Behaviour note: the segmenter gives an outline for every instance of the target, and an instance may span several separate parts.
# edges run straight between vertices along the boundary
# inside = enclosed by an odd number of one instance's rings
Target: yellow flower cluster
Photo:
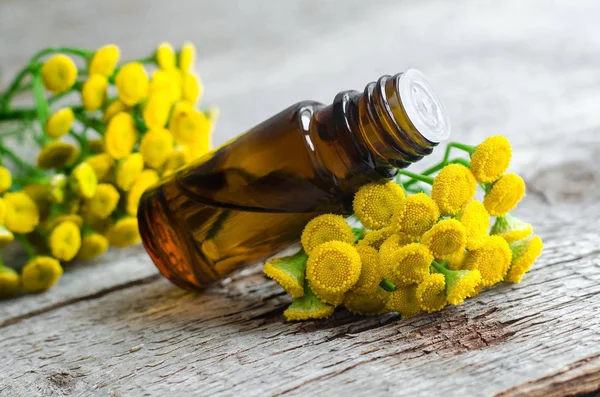
[[[481,292],[483,288],[502,282],[519,282],[541,253],[544,244],[538,236],[532,236],[534,227],[510,214],[524,195],[524,181],[515,174],[506,173],[512,152],[506,137],[493,136],[476,147],[457,144],[471,155],[471,159],[444,160],[432,169],[439,172],[434,176],[399,170],[399,174],[411,177],[410,183],[390,182],[365,184],[356,192],[353,202],[354,215],[361,224],[353,228],[342,215],[325,214],[312,219],[305,227],[301,237],[302,249],[295,255],[271,260],[265,264],[265,274],[279,283],[295,299],[283,315],[291,321],[330,317],[336,307],[342,305],[355,314],[371,315],[392,311],[407,317],[418,313],[439,311],[449,304],[458,305]],[[484,190],[484,201],[474,200],[479,182]],[[424,182],[431,186],[431,195],[413,186]],[[491,216],[497,217],[491,228]]]
[[[44,50],[34,57],[22,74],[32,79],[31,89],[36,106],[31,111],[36,117],[44,134],[35,138],[41,148],[33,166],[3,147],[0,153],[0,165],[6,160],[13,163],[16,184],[8,168],[0,166],[0,250],[17,238],[29,255],[31,260],[19,271],[0,263],[0,296],[9,296],[19,291],[36,292],[46,290],[56,284],[62,274],[62,263],[78,259],[92,259],[105,253],[110,246],[125,247],[140,242],[136,215],[142,195],[148,188],[210,150],[210,139],[218,113],[214,107],[198,111],[197,106],[204,91],[202,81],[194,72],[195,46],[188,42],[177,51],[168,43],[161,43],[150,57],[130,62],[120,62],[120,49],[111,43],[94,51],[66,48]],[[0,94],[3,115],[11,113],[10,102],[13,91]],[[28,89],[18,76],[13,85],[20,92]],[[302,286],[300,291],[289,290],[294,297],[304,295]]]

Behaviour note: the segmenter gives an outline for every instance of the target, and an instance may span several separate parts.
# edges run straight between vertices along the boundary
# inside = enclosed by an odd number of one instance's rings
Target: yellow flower
[[[89,157],[85,160],[93,169],[95,174],[98,181],[102,181],[110,175],[115,165],[115,161],[109,154],[105,153],[101,153]]]
[[[51,219],[47,220],[43,226],[44,231],[51,231],[60,224],[64,222],[71,222],[75,224],[79,228],[81,228],[83,224],[83,219],[80,215],[74,214],[63,214],[65,215],[60,215],[52,217]]]
[[[72,87],[76,80],[77,76],[77,68],[75,64],[68,56],[61,54],[57,54],[44,63],[41,70],[43,82],[44,86],[55,94],[59,94],[66,91]]]
[[[67,177],[63,174],[55,174],[50,178],[49,185],[49,191],[51,202],[60,204],[64,202],[65,197],[67,188],[68,181]]]
[[[359,245],[366,245],[372,247],[377,250],[379,250],[381,246],[392,234],[392,228],[390,227],[380,229],[376,230],[367,231],[361,239],[356,243]]]
[[[173,48],[169,42],[163,42],[158,45],[155,55],[156,62],[161,69],[165,70],[169,70],[175,68],[176,61],[176,57],[175,52]]]
[[[513,254],[512,263],[505,280],[512,283],[519,283],[526,272],[528,272],[532,265],[542,252],[543,247],[543,243],[540,237],[536,235],[530,238],[524,240],[516,241],[510,244],[511,249]]]
[[[98,74],[92,74],[89,78],[83,85],[81,93],[82,103],[85,109],[89,111],[95,111],[101,108],[105,101],[107,92],[108,82],[107,78],[105,76]]]
[[[480,273],[477,269],[473,270],[461,270],[457,271],[449,270],[438,264],[434,263],[433,265],[436,270],[445,276],[447,302],[453,305],[458,305],[468,298],[476,295],[479,286],[481,282],[482,277]]]
[[[128,112],[130,109],[130,107],[122,102],[118,98],[109,104],[104,111],[103,118],[101,123],[108,124],[111,119],[116,115],[122,112]]]
[[[171,70],[157,70],[153,73],[149,89],[151,95],[161,95],[168,99],[172,103],[179,101],[182,97],[182,79],[181,72],[176,69]]]
[[[27,263],[23,268],[21,274],[22,285],[24,290],[31,293],[40,292],[49,289],[57,283],[63,272],[63,270],[58,260],[48,256],[38,256]]]
[[[379,252],[379,260],[381,264],[382,268],[387,269],[389,266],[395,254],[400,248],[409,244],[413,241],[405,235],[396,233],[391,235],[380,245]]]
[[[167,176],[173,173],[186,164],[185,152],[183,147],[175,147],[167,157],[162,169],[162,175]]]
[[[171,108],[171,102],[167,96],[163,93],[157,93],[151,95],[146,103],[142,114],[144,122],[149,129],[162,128],[167,124]]]
[[[6,204],[5,226],[11,231],[17,233],[29,233],[39,224],[39,212],[33,200],[24,192],[12,192],[4,194],[4,200]]]
[[[300,321],[312,319],[319,319],[326,318],[332,315],[334,311],[334,307],[327,304],[318,299],[308,285],[305,285],[303,296],[294,300],[290,306],[283,313],[287,321]]]
[[[188,72],[194,68],[196,53],[196,49],[193,43],[189,42],[185,42],[183,45],[179,54],[179,65],[180,70],[184,72]]]
[[[120,50],[116,45],[110,44],[102,47],[97,50],[92,57],[89,66],[89,75],[98,74],[107,77],[107,78],[111,76],[120,57]]]
[[[431,191],[431,196],[438,206],[442,216],[453,216],[462,211],[473,198],[476,192],[477,184],[475,179],[469,168],[459,164],[451,164],[444,167],[434,179]]]
[[[138,62],[132,62],[123,66],[117,73],[115,80],[115,84],[117,88],[119,99],[126,105],[132,106],[138,103],[148,95],[149,87],[149,81],[148,76],[142,64]]]
[[[443,258],[446,256],[454,254],[465,249],[466,245],[466,229],[460,222],[455,219],[446,219],[439,222],[423,235],[421,242],[431,251],[436,258]]]
[[[128,214],[132,216],[136,216],[140,200],[144,192],[150,187],[157,183],[159,179],[159,177],[156,171],[147,169],[143,171],[132,186],[128,193],[127,197],[126,210]]]
[[[12,176],[10,170],[2,166],[0,166],[0,194],[5,192],[11,187],[12,183]]]
[[[339,304],[343,298],[342,294],[346,292],[358,281],[361,271],[361,261],[360,256],[355,248],[348,243],[337,241],[329,241],[318,246],[309,256],[306,268],[306,277],[310,284],[311,288],[320,299],[327,303],[334,305]]]
[[[380,313],[385,309],[386,304],[390,297],[390,294],[380,288],[367,294],[361,294],[351,291],[344,296],[343,304],[351,313],[361,315],[375,315]]]
[[[204,87],[202,82],[198,76],[192,73],[183,73],[182,78],[182,99],[188,102],[193,105],[195,105],[204,92]]]
[[[359,295],[371,294],[379,289],[379,285],[383,278],[377,250],[367,245],[360,245],[355,247],[361,259],[361,268],[360,275],[357,282],[355,284],[351,289],[352,292]]]
[[[416,290],[416,296],[421,310],[426,311],[430,313],[438,311],[444,308],[447,303],[445,278],[443,274],[436,273],[428,275],[418,286]]]
[[[6,204],[4,200],[0,197],[0,225],[3,225],[6,213]]]
[[[487,240],[490,223],[490,217],[484,205],[479,201],[472,201],[457,218],[465,226],[467,235],[467,247],[470,251],[478,248]]]
[[[386,311],[390,311],[399,312],[403,319],[417,314],[421,312],[420,305],[416,295],[417,285],[408,286],[399,288],[389,294],[390,296],[386,304]]]
[[[102,255],[108,250],[109,243],[107,238],[100,234],[96,233],[91,233],[83,238],[81,246],[76,258],[85,260],[92,259]]]
[[[361,187],[354,196],[353,205],[354,212],[364,226],[370,229],[376,230],[390,225],[391,219],[396,208],[405,197],[403,189],[397,184],[389,180],[386,184],[374,183],[370,183]]]
[[[143,137],[140,144],[139,151],[142,155],[145,163],[149,168],[160,169],[167,159],[173,148],[173,139],[171,134],[166,130],[162,128],[156,128],[148,131]]]
[[[513,173],[503,175],[499,180],[495,182],[485,196],[484,201],[485,207],[491,216],[503,216],[515,208],[518,203],[525,196],[525,183],[521,177]]]
[[[89,209],[89,211],[94,215],[100,218],[106,218],[115,210],[118,204],[120,196],[116,188],[112,184],[104,183],[100,183],[97,187],[95,196],[86,202]]]
[[[104,152],[104,141],[100,138],[96,138],[92,139],[88,139],[88,148],[92,154],[99,154]]]
[[[5,298],[13,295],[17,293],[20,285],[20,280],[19,275],[14,269],[4,266],[0,266],[0,298]]]
[[[114,159],[120,159],[128,156],[132,151],[137,139],[137,132],[133,118],[129,113],[121,112],[111,118],[104,136],[104,143],[106,152],[111,155]]]
[[[195,142],[184,145],[184,153],[186,158],[186,162],[191,162],[195,160],[209,152],[211,147],[211,133],[210,133]],[[212,131],[212,125],[211,128]]]
[[[491,183],[496,181],[502,176],[509,166],[512,154],[512,150],[509,141],[503,136],[491,136],[479,145],[471,156],[471,170],[477,181],[481,183]]]
[[[502,237],[496,236],[492,236],[479,248],[469,252],[463,265],[463,269],[468,270],[473,270],[478,269],[482,277],[481,286],[490,286],[503,280],[510,266],[512,255],[509,245]]]
[[[9,245],[13,242],[14,238],[14,237],[13,233],[4,226],[0,226],[0,249],[5,247]]]
[[[74,223],[70,221],[66,221],[61,223],[52,230],[49,239],[49,243],[51,252],[54,257],[60,260],[69,261],[75,257],[81,246],[81,233],[79,227]]]
[[[437,221],[440,216],[439,208],[435,202],[430,197],[423,193],[417,193],[409,196],[400,203],[392,218],[392,226],[396,232],[401,232],[412,238],[419,238],[423,233],[431,228]]]
[[[109,229],[106,236],[111,246],[122,248],[140,243],[140,235],[138,229],[137,217],[127,217],[119,220],[113,225]]]
[[[533,229],[532,225],[523,221],[518,218],[511,215],[508,213],[502,217],[498,217],[490,232],[491,235],[498,235],[504,238],[509,243],[524,239],[528,237],[533,233]]]
[[[461,250],[453,254],[445,256],[443,259],[446,262],[448,269],[453,270],[461,270],[463,267],[464,262],[466,259],[467,255],[467,251],[463,250]]]
[[[352,229],[341,215],[325,214],[314,218],[305,226],[301,236],[301,243],[306,253],[310,255],[314,249],[325,242],[334,241],[339,241],[351,244],[355,241]]]
[[[212,126],[210,121],[205,114],[195,109],[188,102],[178,102],[174,107],[169,124],[169,129],[177,141],[187,145],[195,143],[199,141],[208,141]]]
[[[280,258],[274,258],[264,264],[264,270],[265,275],[274,280],[294,299],[304,296],[305,272],[307,257],[303,250],[301,250],[293,255]]]
[[[412,243],[402,247],[395,251],[385,270],[384,277],[398,286],[404,286],[422,282],[429,273],[430,266],[434,259],[433,256],[426,246],[416,243]]]
[[[144,161],[141,153],[133,153],[118,163],[116,174],[116,184],[122,191],[129,191],[131,187],[142,172],[144,167]]]
[[[37,156],[37,166],[44,170],[64,168],[68,164],[74,161],[74,158],[78,153],[77,149],[71,144],[59,141],[52,141],[45,145]]]
[[[87,162],[82,162],[73,169],[70,178],[70,185],[72,190],[78,193],[81,198],[91,198],[95,195],[97,187],[97,178],[93,168]]]
[[[49,214],[52,204],[52,200],[50,196],[50,192],[47,185],[44,185],[40,183],[30,183],[23,188],[23,190],[34,202],[37,207],[39,212],[39,216],[41,220],[45,219]]]
[[[51,138],[59,138],[63,136],[69,132],[73,123],[74,119],[74,115],[73,111],[70,107],[66,107],[58,110],[49,117],[46,123],[45,129],[46,135]]]

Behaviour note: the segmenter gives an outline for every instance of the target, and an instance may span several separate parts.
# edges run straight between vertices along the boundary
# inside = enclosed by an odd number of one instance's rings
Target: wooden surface
[[[400,321],[399,316],[355,317],[340,309],[331,320],[293,324],[285,323],[282,312],[290,301],[278,286],[261,275],[260,265],[243,271],[199,295],[181,291],[160,277],[140,247],[112,252],[97,262],[72,265],[52,292],[0,302],[0,396],[273,395],[526,395],[593,395],[600,387],[600,174],[596,164],[600,151],[600,6],[595,1],[348,1],[251,1],[226,2],[105,0],[101,2],[74,0],[56,2],[5,0],[0,4],[0,45],[1,85],[38,48],[59,43],[92,47],[108,42],[120,44],[127,57],[145,56],[158,41],[192,39],[199,48],[199,69],[207,85],[206,102],[222,106],[222,118],[214,140],[219,144],[299,99],[330,101],[339,90],[362,87],[371,80],[412,67],[420,68],[429,78],[451,113],[455,139],[474,144],[491,134],[504,133],[514,145],[513,170],[525,176],[529,192],[517,214],[533,223],[546,244],[545,252],[521,284],[497,287],[457,307]],[[424,168],[438,153],[417,166]]]

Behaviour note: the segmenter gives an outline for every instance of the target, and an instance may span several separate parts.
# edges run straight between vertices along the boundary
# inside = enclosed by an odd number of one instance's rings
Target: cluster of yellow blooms
[[[209,151],[211,133],[218,114],[215,109],[197,110],[196,106],[204,92],[202,82],[194,72],[195,46],[187,42],[177,51],[168,43],[161,43],[150,57],[120,64],[120,49],[114,45],[107,45],[94,51],[70,48],[51,48],[40,51],[17,76],[6,92],[0,94],[0,122],[12,121],[22,124],[21,131],[33,131],[35,141],[41,147],[35,165],[29,164],[0,142],[0,160],[12,162],[12,173],[7,167],[0,167],[0,250],[16,239],[25,248],[30,260],[19,270],[18,264],[5,265],[0,260],[0,297],[13,295],[19,291],[36,292],[45,290],[56,284],[63,271],[61,264],[77,259],[90,259],[105,253],[109,246],[124,247],[140,242],[136,214],[142,193],[157,181]],[[29,90],[33,93],[34,108],[12,108],[11,103],[15,95]]]
[[[534,235],[532,226],[510,214],[525,194],[525,182],[515,173],[506,173],[512,154],[511,146],[504,136],[492,136],[476,147],[451,142],[442,161],[420,175],[399,169],[399,174],[411,177],[406,183],[401,180],[367,184],[358,190],[353,201],[354,214],[363,226],[353,228],[342,215],[327,214],[316,217],[305,226],[301,239],[302,249],[293,256],[273,259],[265,264],[264,273],[279,283],[294,300],[283,315],[290,321],[329,317],[340,304],[355,314],[371,315],[393,311],[407,317],[418,313],[439,311],[449,304],[456,305],[480,293],[482,289],[503,281],[517,284],[542,252],[543,244],[539,236]],[[459,148],[470,155],[470,161],[463,158],[449,160],[450,148]],[[475,199],[478,184],[484,190],[483,202]]]

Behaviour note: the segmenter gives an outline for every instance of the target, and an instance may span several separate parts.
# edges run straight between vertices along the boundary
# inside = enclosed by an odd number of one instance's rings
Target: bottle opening
[[[408,117],[418,132],[426,139],[434,143],[438,143],[449,138],[451,131],[450,121],[447,112],[424,75],[416,69],[409,69],[399,76],[398,87],[401,102]]]

